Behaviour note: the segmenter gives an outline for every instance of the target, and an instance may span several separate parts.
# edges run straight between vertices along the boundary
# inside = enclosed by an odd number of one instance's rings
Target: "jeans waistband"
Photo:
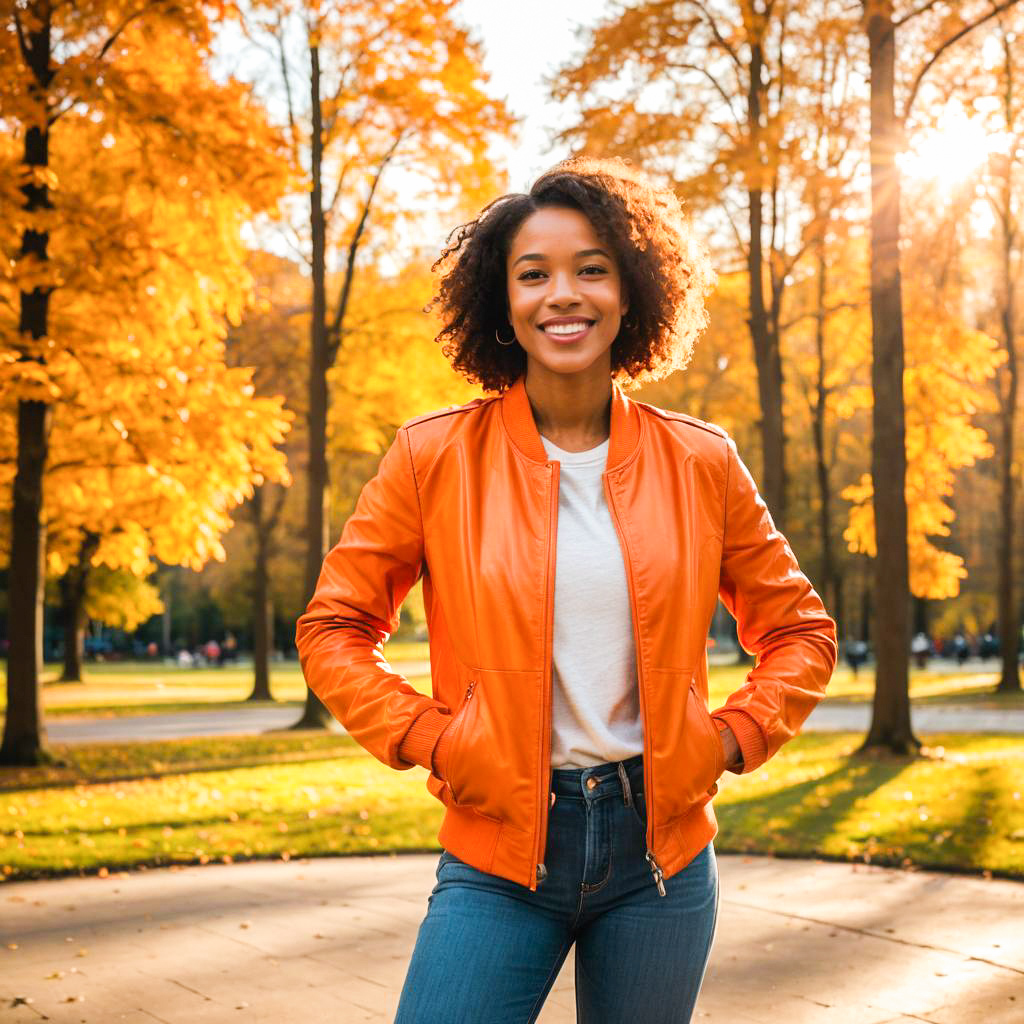
[[[626,796],[622,776],[626,776],[631,795],[642,792],[644,787],[643,756],[639,754],[620,762],[608,762],[584,768],[574,769],[553,769],[552,774],[552,790],[556,796],[585,797],[592,799],[612,795],[622,798]],[[597,783],[591,784],[592,778]]]

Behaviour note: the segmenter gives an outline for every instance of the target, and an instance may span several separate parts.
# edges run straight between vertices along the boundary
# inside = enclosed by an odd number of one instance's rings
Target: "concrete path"
[[[217,710],[158,713],[117,718],[81,718],[53,717],[46,722],[49,741],[59,743],[109,742],[170,739],[204,735],[253,734],[276,729],[286,729],[299,718],[301,710],[294,705],[277,708],[241,708],[230,711]],[[944,732],[998,732],[1024,734],[1024,710],[988,710],[960,707],[917,706],[912,709],[913,726],[917,734]],[[824,703],[817,706],[805,724],[804,731],[867,731],[870,719],[869,704]]]
[[[983,709],[959,706],[912,705],[911,716],[913,731],[918,734],[950,732],[988,733],[998,732],[1024,734],[1024,709]],[[830,703],[826,701],[816,707],[803,726],[803,731],[867,731],[870,725],[871,707],[869,703]]]
[[[52,717],[46,721],[47,738],[53,743],[129,742],[174,739],[202,736],[240,734],[257,734],[272,730],[287,729],[301,717],[301,706],[297,705],[256,708],[240,707],[236,710],[162,712],[104,718]],[[335,731],[342,735],[345,731],[339,723],[334,723]]]
[[[223,1024],[227,1022],[326,1024],[392,1021],[406,968],[435,876],[435,854],[280,861],[160,869],[93,877],[0,885],[0,1024],[115,1024]],[[721,903],[715,946],[694,1020],[739,1024],[1020,1024],[1024,1011],[1024,885],[1014,882],[843,864],[720,855]],[[575,1024],[572,953],[539,1017],[541,1024]]]

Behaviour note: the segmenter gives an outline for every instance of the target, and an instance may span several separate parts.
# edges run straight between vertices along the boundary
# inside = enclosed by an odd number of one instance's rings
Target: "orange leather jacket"
[[[547,460],[522,378],[503,393],[410,419],[401,426],[323,566],[314,595],[297,623],[296,642],[306,682],[358,743],[392,769],[428,768],[427,789],[447,807],[438,838],[444,847],[471,866],[534,889],[543,881],[549,803],[553,596],[560,464]],[[613,381],[609,449],[603,478],[605,495],[620,540],[630,593],[643,725],[647,857],[656,883],[682,869],[718,832],[711,801],[726,760],[716,721],[728,723],[743,750],[743,773],[755,770],[794,735],[824,693],[837,659],[836,627],[777,529],[730,437],[718,426],[628,398]],[[386,662],[381,647],[397,625],[399,605],[421,573],[430,645],[432,697],[419,693]],[[719,596],[737,621],[740,643],[758,659],[741,687],[709,715],[706,638]],[[442,732],[446,757],[434,758]]]

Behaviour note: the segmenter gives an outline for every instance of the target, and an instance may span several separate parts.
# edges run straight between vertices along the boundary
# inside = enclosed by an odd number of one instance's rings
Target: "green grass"
[[[852,755],[863,738],[858,734],[805,734],[788,743],[777,756],[746,778],[727,775],[715,804],[723,833],[717,846],[724,851],[808,856],[979,872],[1024,879],[1024,736],[935,734],[921,757],[869,759]]]
[[[25,769],[17,781],[0,769],[0,781],[22,786],[0,794],[0,861],[4,879],[110,871],[152,865],[434,849],[443,809],[425,790],[423,768],[394,773],[346,738],[317,733],[198,739],[131,745],[78,745],[57,751],[76,760],[81,775],[58,779],[42,774],[56,769]],[[722,828],[715,846],[724,851],[824,857],[980,872],[1024,879],[1024,738],[1005,736],[936,736],[926,758],[865,760],[852,756],[861,736],[852,734],[807,735],[797,737],[766,765],[748,777],[724,776],[715,805]]]
[[[283,730],[251,735],[215,735],[183,739],[120,743],[56,744],[52,748],[66,764],[0,768],[0,794],[11,790],[76,785],[150,777],[164,774],[322,759],[327,756],[345,756],[362,750],[349,736],[320,730]]]
[[[69,716],[108,717],[173,711],[231,709],[243,706],[261,706],[261,702],[247,702],[252,686],[251,666],[232,666],[219,669],[180,669],[176,667],[135,663],[87,664],[83,683],[58,683],[53,665],[44,674],[43,701],[46,717]],[[944,673],[911,669],[911,695],[914,702],[982,708],[1024,708],[1024,695],[994,695],[996,676],[991,672]],[[841,703],[870,701],[873,691],[874,673],[863,669],[858,678],[844,665],[838,667],[829,685],[826,700]],[[307,690],[297,662],[277,662],[271,668],[271,695],[276,702],[302,704]],[[712,666],[709,673],[711,707],[718,706],[746,680],[748,666]],[[426,660],[430,655],[426,644],[388,644],[387,656],[400,672],[403,661]],[[409,677],[413,686],[425,693],[431,692],[430,675],[422,674]],[[0,713],[6,706],[5,668],[0,665]]]

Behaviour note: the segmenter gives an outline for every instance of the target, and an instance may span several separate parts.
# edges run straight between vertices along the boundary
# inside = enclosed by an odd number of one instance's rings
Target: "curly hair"
[[[489,391],[503,391],[526,370],[526,354],[520,345],[497,345],[494,333],[507,325],[507,257],[513,237],[529,215],[544,207],[568,207],[582,212],[614,254],[630,305],[611,350],[612,378],[627,389],[661,378],[689,363],[696,340],[708,321],[704,301],[716,280],[706,247],[695,237],[678,198],[670,189],[656,186],[640,171],[620,158],[575,157],[564,160],[540,176],[527,193],[510,193],[488,203],[475,219],[452,230],[432,270],[442,269],[442,275],[427,311],[439,306],[443,327],[434,339],[457,372]]]

